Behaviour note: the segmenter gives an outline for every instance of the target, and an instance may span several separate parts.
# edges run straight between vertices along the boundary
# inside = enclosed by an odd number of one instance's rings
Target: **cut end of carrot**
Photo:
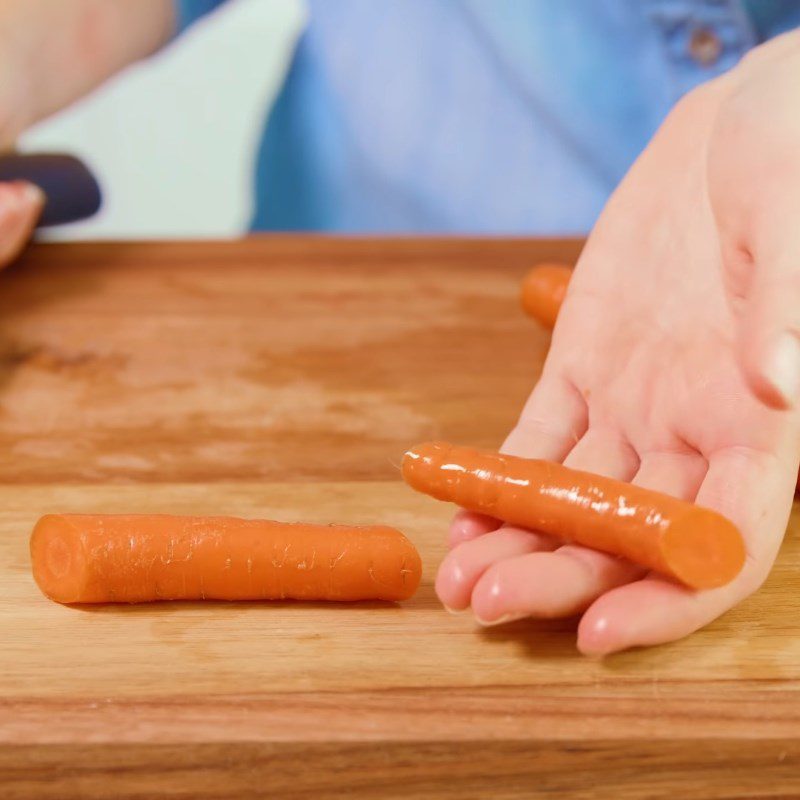
[[[30,545],[34,579],[41,590],[46,596],[60,603],[68,604],[79,602],[84,593],[87,579],[87,564],[80,535],[64,518],[57,515],[47,515],[40,520],[35,527],[31,538]]]
[[[664,551],[668,568],[677,579],[694,589],[713,589],[728,584],[738,576],[744,566],[746,558],[746,549],[741,533],[731,521],[716,512],[700,507],[693,507],[687,514],[672,523],[665,534]]]

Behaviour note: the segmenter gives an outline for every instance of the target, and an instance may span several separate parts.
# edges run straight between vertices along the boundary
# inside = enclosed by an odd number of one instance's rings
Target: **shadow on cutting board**
[[[494,627],[478,627],[475,633],[487,647],[516,645],[517,656],[532,661],[561,661],[565,660],[574,661],[586,659],[578,652],[576,644],[577,626],[580,616],[570,618],[547,620],[525,619]]]
[[[267,613],[279,611],[289,611],[303,613],[312,610],[330,610],[343,612],[347,610],[370,610],[395,611],[408,610],[413,601],[401,604],[387,601],[331,602],[303,601],[232,601],[206,600],[204,601],[166,601],[139,603],[97,604],[77,604],[69,606],[75,610],[91,614],[126,615],[141,615],[148,616],[164,614],[179,615],[183,612],[217,609],[224,609],[226,614],[232,611],[242,613],[257,610]]]

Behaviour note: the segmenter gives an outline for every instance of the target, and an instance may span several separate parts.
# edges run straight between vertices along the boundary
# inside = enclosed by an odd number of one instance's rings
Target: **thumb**
[[[741,313],[739,333],[739,355],[745,378],[756,395],[769,406],[780,409],[792,408],[800,402],[800,235],[795,234],[775,252],[753,260],[753,272]]]
[[[32,184],[21,182],[0,183],[0,268],[14,260],[21,252],[31,235],[44,207],[45,201],[44,195],[40,189]]]

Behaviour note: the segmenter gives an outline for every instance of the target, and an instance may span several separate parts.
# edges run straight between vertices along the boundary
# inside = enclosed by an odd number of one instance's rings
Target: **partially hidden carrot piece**
[[[484,452],[436,442],[418,445],[406,453],[402,463],[403,478],[414,489],[479,513],[618,556],[671,577],[699,590],[722,586],[737,577],[745,562],[745,546],[739,530],[721,514],[669,496],[597,475],[570,469],[560,464]]]
[[[412,543],[399,531],[385,526],[359,527],[296,524],[225,517],[187,517],[163,515],[67,515],[45,515],[35,526],[30,543],[34,579],[45,595],[61,603],[144,602],[162,600],[317,600],[340,601],[409,599],[417,589],[421,575],[421,558]]]
[[[521,303],[525,313],[537,320],[545,327],[552,330],[555,324],[569,284],[573,271],[571,267],[565,264],[549,263],[544,263],[536,266],[527,274],[523,281],[521,289]]]

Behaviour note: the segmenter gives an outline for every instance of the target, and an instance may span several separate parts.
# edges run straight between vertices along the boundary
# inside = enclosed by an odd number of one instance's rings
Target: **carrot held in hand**
[[[536,266],[529,272],[523,281],[521,289],[521,303],[525,313],[537,320],[545,327],[552,330],[555,325],[559,311],[564,300],[573,271],[570,266],[563,264],[557,264],[544,263]]]
[[[143,602],[161,600],[319,600],[340,601],[373,600],[403,600],[413,596],[421,577],[421,559],[413,545],[400,531],[387,527],[359,527],[295,524],[224,517],[186,517],[163,515],[66,515],[46,515],[35,525],[30,544],[34,578],[45,595],[61,603]]]
[[[404,454],[402,476],[411,487],[441,500],[453,502],[467,509],[566,540],[623,557],[698,589],[709,589],[727,584],[739,574],[745,562],[745,548],[740,532],[728,519],[709,509],[613,479],[573,470],[556,463],[484,452],[442,443],[421,444]]]

